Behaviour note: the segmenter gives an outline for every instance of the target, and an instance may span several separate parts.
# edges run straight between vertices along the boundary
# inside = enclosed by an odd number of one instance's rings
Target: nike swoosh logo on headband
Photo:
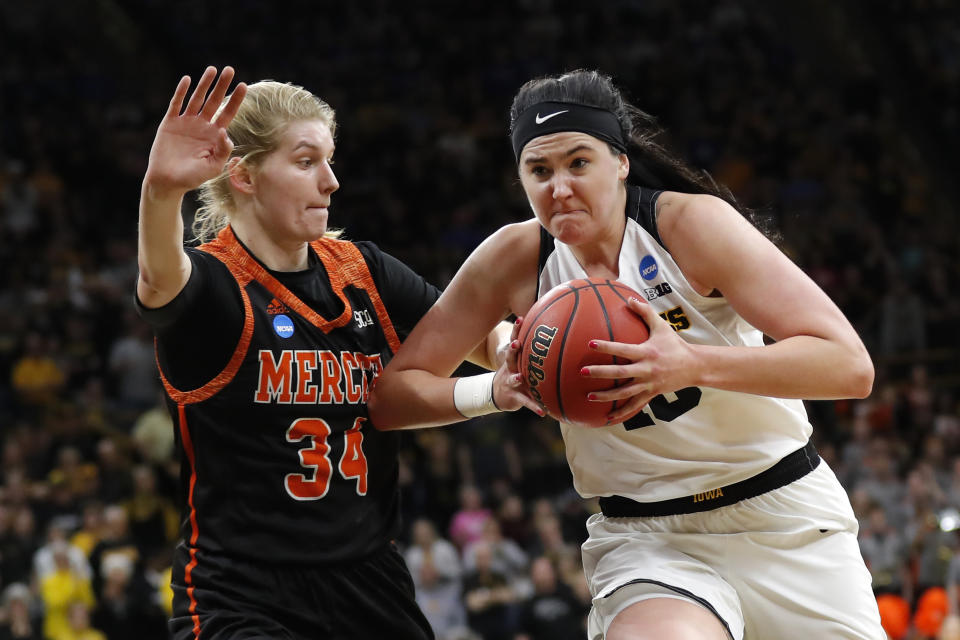
[[[541,124],[554,117],[561,114],[570,111],[568,110],[563,110],[541,117],[538,112],[535,118],[536,124]]]

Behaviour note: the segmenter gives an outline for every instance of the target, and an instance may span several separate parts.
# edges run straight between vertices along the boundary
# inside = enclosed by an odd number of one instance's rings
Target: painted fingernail
[[[521,318],[519,317],[515,320],[515,324],[518,325],[522,324],[521,323]]]
[[[541,417],[543,417],[545,414],[545,410],[541,408],[538,408],[537,410],[537,414]]]
[[[520,344],[518,340],[515,340],[511,342],[510,347],[513,349],[518,349],[520,346]]]
[[[520,374],[514,374],[512,378],[513,383],[519,383],[521,380],[522,379]]]
[[[580,371],[581,376],[584,376],[589,377],[590,375],[590,371],[588,367],[583,367]]]
[[[596,400],[597,398],[596,394],[592,393],[588,393],[587,398],[589,400]]]
[[[598,348],[598,342],[595,340],[591,340],[588,344],[589,348],[594,349]]]

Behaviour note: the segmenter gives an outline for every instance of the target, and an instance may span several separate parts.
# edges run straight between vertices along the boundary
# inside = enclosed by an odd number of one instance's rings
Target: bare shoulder
[[[667,191],[661,195],[657,204],[657,228],[662,239],[667,243],[667,238],[695,231],[697,227],[711,228],[720,225],[746,221],[730,204],[715,196],[707,194],[693,194]]]
[[[504,307],[504,313],[522,314],[532,305],[536,292],[537,262],[539,254],[540,224],[534,219],[505,225],[490,236],[472,253],[451,283],[451,287],[468,292],[472,299],[479,301],[488,296],[497,299]]]
[[[467,260],[464,266],[469,266],[471,270],[482,269],[487,279],[498,281],[506,281],[520,274],[531,271],[535,274],[537,257],[539,253],[540,226],[535,219],[503,226],[484,241]]]
[[[665,192],[658,203],[657,220],[657,229],[662,241],[694,288],[706,296],[716,289],[722,290],[726,284],[721,272],[731,265],[732,257],[750,253],[766,255],[777,250],[739,211],[722,199],[708,194],[690,194],[674,192]]]
[[[523,260],[531,255],[535,258],[539,251],[540,231],[540,225],[534,218],[521,222],[508,224],[502,227],[484,241],[481,246],[484,252],[509,262],[515,259]]]

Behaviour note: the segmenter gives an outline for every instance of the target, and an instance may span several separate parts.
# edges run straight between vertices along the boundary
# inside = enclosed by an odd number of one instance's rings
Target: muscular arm
[[[417,323],[429,310],[441,295],[441,291],[431,284],[405,264],[391,255],[380,250],[373,242],[358,240],[355,244],[364,257],[377,285],[378,289],[401,340],[405,340]],[[500,323],[479,343],[467,357],[467,361],[490,370],[497,369],[503,358],[504,347],[510,340],[512,328],[508,323]]]
[[[721,200],[707,196],[686,196],[672,212],[669,203],[662,212],[659,225],[661,236],[683,272],[706,289],[716,289],[723,293],[734,309],[748,322],[777,341],[763,348],[698,346],[697,384],[718,388],[779,397],[818,399],[864,397],[870,393],[873,377],[873,367],[865,346],[841,311],[812,280],[738,213]]]
[[[639,408],[655,395],[690,386],[703,386],[754,394],[786,398],[821,399],[864,397],[872,391],[873,368],[867,349],[840,310],[808,276],[729,205],[711,196],[669,193],[664,195],[657,223],[660,236],[688,280],[703,295],[717,289],[746,321],[776,341],[771,345],[756,347],[694,345],[681,341],[647,305],[631,304],[653,328],[650,341],[642,345],[611,347],[612,343],[601,343],[601,351],[621,355],[634,362],[623,367],[607,366],[602,377],[614,377],[620,368],[630,368],[634,382],[614,392],[598,394],[603,399],[641,394],[613,418],[618,419]]]
[[[466,357],[477,349],[481,342],[502,319],[512,312],[520,315],[533,304],[536,284],[536,266],[539,232],[535,220],[503,227],[479,246],[463,265],[437,302],[418,324],[378,380],[369,402],[371,420],[380,430],[432,426],[462,421],[464,417],[456,410],[453,400],[454,379],[448,377]],[[496,360],[488,348],[487,358]]]

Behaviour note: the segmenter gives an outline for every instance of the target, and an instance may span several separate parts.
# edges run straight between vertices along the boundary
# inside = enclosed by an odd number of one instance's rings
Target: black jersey
[[[325,238],[310,245],[327,279],[321,286],[329,300],[327,317],[305,302],[247,252],[228,227],[200,249],[227,268],[206,270],[207,288],[239,296],[243,319],[236,345],[222,369],[197,388],[178,388],[173,382],[191,379],[189,373],[175,370],[184,366],[183,354],[158,358],[182,454],[183,535],[188,548],[245,559],[290,564],[326,564],[368,555],[399,533],[397,434],[377,431],[368,421],[366,402],[373,381],[401,343],[363,255],[353,243]],[[205,322],[205,317],[188,317],[185,324]]]

